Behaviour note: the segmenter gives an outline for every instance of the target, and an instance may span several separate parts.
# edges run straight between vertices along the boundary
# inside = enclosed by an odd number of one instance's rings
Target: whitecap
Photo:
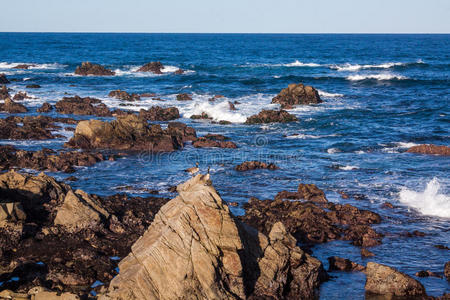
[[[408,79],[407,77],[399,75],[389,74],[368,74],[364,75],[351,75],[345,78],[348,80],[353,81],[361,81],[369,79],[373,79],[381,81],[394,80],[401,80]]]
[[[337,148],[329,148],[328,150],[327,148],[327,153],[332,154],[341,152],[341,150]]]
[[[433,178],[432,180],[428,182],[426,187],[423,192],[417,192],[413,190],[403,187],[399,193],[399,201],[417,210],[424,215],[428,215],[441,217],[450,218],[450,197],[444,194],[440,194],[441,187],[439,182],[437,178]]]
[[[341,170],[347,171],[359,169],[359,167],[351,165],[347,165],[343,166],[339,166],[338,168]]]
[[[345,96],[343,94],[335,93],[331,93],[320,90],[318,90],[318,92],[321,97],[328,98],[337,98]]]
[[[67,65],[65,65],[57,63],[45,63],[43,64],[33,63],[13,62],[15,63],[4,62],[0,62],[0,69],[13,69],[19,65],[26,64],[26,65],[30,65],[29,69],[57,69],[67,67]],[[19,71],[24,71],[24,69],[16,69]]]
[[[228,101],[224,101],[219,103],[199,102],[192,102],[187,106],[180,109],[182,116],[188,118],[194,115],[200,115],[205,112],[209,117],[216,121],[222,121],[220,120],[228,121],[234,123],[244,123],[248,117],[238,112],[234,111],[230,111]]]
[[[354,64],[347,63],[340,65],[333,65],[329,68],[334,69],[335,69],[339,71],[356,71],[364,69],[388,69],[393,67],[396,66],[406,65],[408,63],[396,62],[386,62],[388,63],[374,64],[364,64],[366,65]]]
[[[322,65],[315,63],[304,63],[297,60],[295,60],[295,61],[291,63],[285,64],[282,66],[291,67],[318,67]]]

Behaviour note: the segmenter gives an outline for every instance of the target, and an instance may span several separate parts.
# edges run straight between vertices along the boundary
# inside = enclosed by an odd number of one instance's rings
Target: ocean
[[[165,107],[176,106],[182,116],[181,121],[196,129],[198,135],[216,133],[225,135],[238,145],[238,149],[199,149],[188,145],[181,151],[160,154],[140,153],[86,167],[78,167],[75,174],[48,173],[60,179],[73,175],[79,178],[72,186],[90,193],[110,195],[124,187],[132,195],[145,195],[143,188],[159,190],[161,196],[169,196],[167,189],[186,180],[190,176],[182,171],[198,162],[203,172],[210,168],[213,184],[225,200],[238,202],[240,206],[230,208],[236,216],[243,214],[242,204],[252,197],[271,199],[281,190],[295,191],[299,183],[313,183],[324,190],[329,201],[349,204],[379,213],[384,220],[374,228],[385,234],[382,245],[370,249],[377,256],[362,260],[358,248],[345,241],[330,242],[312,247],[313,254],[328,267],[327,256],[341,256],[363,264],[373,261],[395,267],[411,276],[424,269],[442,274],[445,262],[450,258],[448,251],[435,248],[438,243],[450,247],[450,164],[449,157],[406,153],[408,147],[426,143],[450,145],[450,35],[371,35],[349,34],[338,35],[268,34],[95,34],[61,33],[0,33],[0,73],[5,73],[12,82],[9,87],[16,91],[26,91],[35,98],[22,100],[32,113],[45,102],[53,103],[68,95],[90,96],[101,99],[108,107],[135,110],[156,105]],[[317,88],[324,102],[317,105],[300,106],[288,111],[298,117],[300,121],[286,124],[244,125],[246,118],[264,109],[276,109],[280,105],[271,103],[271,99],[290,83],[303,83]],[[361,273],[330,272],[333,278],[321,286],[321,299],[364,299],[365,276]],[[61,148],[74,132],[60,131],[67,138],[39,141],[0,141],[24,149]],[[101,64],[116,72],[116,76],[86,77],[74,75],[74,69],[84,61]],[[124,106],[123,101],[107,97],[109,92],[118,89],[139,93],[154,93],[164,101],[147,98]],[[430,295],[437,296],[450,291],[450,285],[444,278],[418,278]],[[276,163],[281,169],[238,172],[233,168],[245,160],[259,160]],[[165,66],[161,75],[137,72],[137,68],[150,61],[161,61]],[[205,112],[216,121],[231,121],[230,125],[220,125],[207,121],[191,120],[189,116]],[[177,101],[175,96],[180,93],[192,94],[194,101]],[[425,237],[405,237],[404,232],[424,231]],[[25,63],[36,65],[28,70],[13,69],[16,65]],[[341,191],[365,196],[345,199],[340,196]],[[228,101],[238,101],[236,112],[228,110]],[[383,202],[391,202],[395,209],[382,209]],[[40,84],[41,89],[26,89],[28,84]],[[173,74],[179,67],[187,71],[181,75]],[[215,95],[226,96],[211,102],[207,100]],[[85,116],[74,116],[78,119],[96,118]]]

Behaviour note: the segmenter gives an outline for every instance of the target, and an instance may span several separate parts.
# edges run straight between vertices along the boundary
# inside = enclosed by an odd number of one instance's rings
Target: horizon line
[[[389,35],[433,35],[431,34],[440,35],[449,35],[450,32],[383,32],[155,32],[123,31],[0,31],[0,33],[66,33],[89,34],[102,34],[100,33],[109,34],[258,34],[265,35],[263,34],[282,35],[292,34],[295,35],[316,35],[320,34],[327,35]]]

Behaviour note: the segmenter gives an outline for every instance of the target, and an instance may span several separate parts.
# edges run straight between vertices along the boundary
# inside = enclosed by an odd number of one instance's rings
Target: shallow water
[[[188,176],[181,171],[199,162],[204,172],[210,166],[214,184],[225,200],[244,203],[252,196],[265,199],[271,198],[282,189],[295,190],[299,182],[316,184],[325,191],[329,201],[351,204],[380,213],[384,221],[375,227],[386,234],[382,245],[369,249],[377,255],[369,259],[361,259],[358,248],[340,241],[313,247],[314,254],[327,265],[327,256],[338,255],[362,263],[374,261],[393,266],[410,275],[425,268],[440,274],[450,257],[448,251],[436,249],[435,244],[450,246],[450,185],[448,157],[429,156],[404,153],[409,146],[422,143],[449,144],[450,112],[450,35],[247,35],[179,34],[26,34],[0,33],[0,72],[15,80],[8,86],[16,90],[24,90],[37,98],[23,101],[34,110],[46,101],[54,103],[66,94],[101,98],[108,106],[137,110],[155,105],[179,107],[184,122],[194,127],[200,135],[210,132],[225,134],[238,144],[239,150],[196,149],[188,144],[184,150],[168,154],[153,155],[145,153],[120,159],[114,162],[106,161],[89,168],[79,168],[74,175],[80,178],[73,186],[91,193],[114,194],[119,186],[128,185],[158,189],[164,196],[168,187],[186,180]],[[245,118],[265,108],[278,108],[269,101],[282,89],[294,81],[312,85],[320,90],[324,103],[312,106],[300,106],[291,110],[301,121],[289,124],[243,125]],[[333,272],[334,279],[324,284],[321,290],[321,299],[363,299],[365,275]],[[126,107],[121,106],[122,101],[106,97],[110,91],[119,88],[133,93],[154,92],[167,101],[143,100]],[[84,77],[72,75],[75,67],[86,60],[104,65],[117,72],[116,76],[102,77]],[[246,160],[262,160],[276,163],[281,169],[276,171],[263,170],[240,173],[233,170],[234,165]],[[450,291],[450,285],[444,278],[420,279],[429,294],[437,296]],[[65,139],[51,141],[0,141],[28,149],[46,147],[61,148]],[[168,66],[163,76],[133,72],[138,66],[158,59]],[[233,125],[216,125],[187,118],[204,110],[218,120],[230,120]],[[341,199],[337,191],[365,194],[368,200]],[[426,232],[426,237],[404,238],[399,233],[415,230]],[[194,101],[180,102],[175,100],[175,94],[192,93]],[[38,65],[30,70],[12,69],[19,63],[33,63]],[[228,101],[240,101],[235,112],[228,111]],[[386,201],[393,203],[395,208],[391,210],[382,209],[381,204]],[[42,89],[25,89],[26,84],[41,84]],[[226,96],[209,104],[208,99],[218,94]],[[183,75],[172,74],[179,67],[189,71]],[[231,208],[235,214],[243,214],[242,208]],[[61,179],[68,175],[51,173]],[[73,132],[64,132],[69,138]]]

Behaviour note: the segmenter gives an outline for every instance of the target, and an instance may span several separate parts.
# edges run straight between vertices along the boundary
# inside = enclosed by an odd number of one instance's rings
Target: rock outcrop
[[[296,244],[295,239],[288,234],[281,223],[275,223],[267,236],[259,233],[236,220],[211,184],[209,175],[199,175],[177,187],[179,195],[162,207],[146,232],[132,247],[131,253],[119,263],[120,273],[112,280],[107,293],[100,296],[100,299],[181,299],[185,298],[200,299],[310,299],[315,297],[318,286],[325,276],[321,263],[301,250]]]
[[[77,126],[73,137],[65,144],[67,147],[87,149],[105,149],[124,150],[158,152],[168,152],[183,148],[183,142],[195,138],[195,130],[181,123],[183,125],[173,124],[169,124],[167,129],[163,130],[160,125],[148,125],[147,121],[135,115],[127,115],[123,116],[118,116],[116,120],[109,122],[105,122],[98,120],[80,121]]]
[[[37,66],[33,64],[18,64],[20,65],[16,65],[16,66],[12,68],[15,69],[28,69],[32,67],[33,67]]]
[[[6,85],[3,85],[0,90],[0,100],[4,100],[8,98],[10,98],[10,96],[8,88],[7,89]]]
[[[444,269],[444,274],[447,280],[450,281],[450,261],[449,261],[445,264]]]
[[[140,95],[136,94],[130,94],[125,91],[123,91],[119,89],[120,90],[115,90],[110,92],[108,95],[110,97],[126,101],[133,101],[140,100]]]
[[[137,72],[150,72],[156,74],[162,74],[162,70],[164,67],[162,63],[158,61],[156,62],[150,62],[144,65],[137,70]]]
[[[424,145],[419,145],[411,147],[407,150],[408,153],[427,154],[436,155],[440,155],[449,156],[450,154],[450,147],[441,145],[441,146],[430,144],[422,144]]]
[[[1,73],[3,74],[0,74],[0,84],[9,84],[10,82],[7,78],[5,74]]]
[[[83,62],[80,66],[76,67],[75,74],[85,76],[90,76],[88,75],[97,76],[110,76],[115,75],[115,72],[108,69],[98,64],[94,64],[89,62]]]
[[[37,89],[42,87],[38,84],[28,84],[30,85],[26,85],[26,88],[33,89]]]
[[[366,280],[365,289],[367,293],[372,294],[401,297],[409,297],[409,299],[416,297],[426,296],[425,289],[421,283],[407,275],[400,272],[393,268],[380,264],[369,262],[366,268]]]
[[[26,99],[32,99],[32,97],[28,96],[29,95],[25,92],[20,92],[20,91],[18,92],[14,95],[13,100],[18,101],[20,101]]]
[[[4,111],[10,113],[24,113],[28,111],[28,110],[23,104],[17,103],[10,99],[11,98],[6,98],[3,104],[0,104],[0,111]]]
[[[304,104],[317,104],[322,102],[319,95],[318,91],[313,87],[304,85],[300,83],[301,84],[291,84],[286,88],[281,91],[277,96],[272,99],[272,103],[279,103],[283,109],[292,109],[295,105]]]
[[[357,263],[353,262],[348,259],[343,258],[335,256],[333,256],[327,258],[329,263],[329,271],[344,271],[348,272],[357,271],[364,271],[365,267]]]
[[[182,101],[187,101],[192,100],[192,98],[189,94],[185,93],[181,93],[183,94],[178,94],[176,97],[177,100]]]
[[[112,113],[105,104],[101,103],[99,99],[88,97],[82,98],[78,96],[72,97],[65,97],[61,100],[56,103],[55,106],[56,111],[62,114],[86,115],[107,116],[112,116]]]
[[[194,142],[193,140],[193,146],[197,148],[207,148],[211,147],[218,148],[225,148],[236,149],[237,145],[233,142],[232,141],[228,141],[228,138],[221,135],[209,134],[205,136],[197,138]]]
[[[54,124],[58,123],[76,124],[78,121],[68,118],[53,118],[45,116],[29,116],[23,117],[11,116],[4,119],[0,119],[0,139],[9,139],[18,140],[31,139],[38,140],[58,138],[63,136],[57,134],[53,134],[52,130],[61,129],[61,126]]]
[[[43,113],[50,112],[53,108],[51,104],[47,102],[43,103],[41,107],[37,109],[37,112]]]
[[[281,191],[275,196],[275,200],[281,199],[281,200],[285,199],[294,200],[304,200],[319,203],[327,203],[328,201],[325,196],[325,193],[314,184],[304,184],[300,183],[297,189],[297,192]]]
[[[275,170],[280,169],[275,164],[271,163],[266,163],[258,161],[246,161],[240,164],[235,167],[235,170],[240,171],[245,171],[258,169],[262,169]]]
[[[139,112],[139,116],[144,119],[150,121],[167,121],[174,120],[180,118],[179,110],[175,107],[161,108],[163,107],[157,106],[152,106],[152,107],[146,110],[142,108]]]
[[[252,124],[273,123],[284,123],[298,121],[298,118],[284,110],[262,110],[261,112],[256,115],[251,116],[247,118],[245,124]]]

